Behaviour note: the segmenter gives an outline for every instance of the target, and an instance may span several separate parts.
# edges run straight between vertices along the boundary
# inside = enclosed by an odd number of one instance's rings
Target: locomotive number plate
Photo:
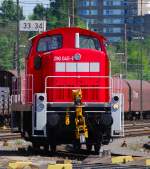
[[[72,56],[54,56],[54,61],[67,61],[80,60],[81,58],[81,54],[77,53]]]
[[[74,60],[73,56],[54,56],[54,61],[71,61],[72,60],[73,61]]]

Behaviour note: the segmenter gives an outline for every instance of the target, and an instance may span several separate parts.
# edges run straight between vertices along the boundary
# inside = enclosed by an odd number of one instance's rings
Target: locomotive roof
[[[58,28],[46,31],[47,32],[43,32],[37,35],[32,38],[30,38],[30,40],[33,39],[32,40],[38,37],[45,35],[46,37],[46,35],[55,34],[61,34],[59,33],[65,34],[67,31],[67,34],[69,30],[70,32],[70,30],[75,33],[81,33],[89,35],[94,35],[96,37],[102,38],[100,39],[104,41],[107,39],[103,38],[105,37],[97,33],[90,30],[85,29],[76,27],[65,27],[63,28]]]

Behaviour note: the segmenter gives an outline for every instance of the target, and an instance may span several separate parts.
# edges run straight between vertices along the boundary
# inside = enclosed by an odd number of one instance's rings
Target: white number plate
[[[26,21],[28,20],[21,20],[19,24],[19,30],[22,31],[40,31],[38,32],[46,31],[46,21],[34,20]]]

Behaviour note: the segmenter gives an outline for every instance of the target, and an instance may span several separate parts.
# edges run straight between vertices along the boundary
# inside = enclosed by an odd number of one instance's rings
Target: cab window
[[[37,51],[40,52],[44,52],[53,50],[58,49],[62,47],[62,36],[60,35],[52,35],[54,36],[49,36],[41,38],[38,43],[37,47]]]
[[[79,44],[80,48],[87,48],[92,49],[101,50],[100,44],[98,39],[90,36],[80,35],[79,40]]]

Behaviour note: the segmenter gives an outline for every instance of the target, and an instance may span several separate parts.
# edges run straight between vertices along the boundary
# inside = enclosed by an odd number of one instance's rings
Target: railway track
[[[12,133],[10,128],[0,128],[0,141],[7,140],[12,140],[21,138],[21,134],[19,133]]]
[[[150,120],[145,120],[141,121],[141,120],[139,121],[125,121],[124,130],[125,128],[125,137],[139,136],[146,135],[150,135]],[[19,133],[12,133],[10,128],[0,128],[0,141],[5,140],[10,140],[17,139],[21,138],[21,134]]]
[[[1,127],[0,129],[0,133],[2,133],[11,132],[11,131],[10,127]]]
[[[19,133],[2,133],[4,134],[0,134],[0,141],[7,140],[12,140],[21,138],[21,134]]]
[[[98,163],[94,164],[87,164],[73,165],[73,168],[78,169],[85,169],[85,168],[89,169],[93,168],[91,169],[102,169],[100,168],[105,169],[128,169],[126,168],[131,169],[149,169],[147,167],[141,166],[133,166],[119,165],[107,164]]]
[[[127,137],[140,136],[146,135],[150,135],[150,122],[148,119],[147,121],[145,120],[143,121],[134,121],[134,122],[132,121],[128,122],[130,121],[125,122],[124,128],[125,132],[125,136]]]
[[[61,159],[61,158],[66,159],[68,159],[72,161],[72,168],[78,169],[91,168],[98,169],[96,168],[118,169],[122,169],[126,168],[133,169],[145,169],[148,167],[140,166],[130,166],[127,164],[113,165],[115,164],[109,164],[112,161],[108,161],[111,159],[112,154],[105,155],[104,158],[100,156],[94,155],[94,151],[92,155],[87,152],[87,151],[83,149],[83,150],[77,152],[73,151],[68,147],[68,149],[65,151],[60,148],[55,154],[52,154],[49,152],[45,154],[41,151],[41,159],[47,156],[49,157]],[[125,136],[128,137],[144,135],[146,135],[150,134],[150,125],[149,121],[144,121],[134,122],[134,124],[131,120],[131,122],[125,123]],[[11,133],[11,129],[0,129],[0,141],[5,140],[9,140],[21,138],[21,137],[20,133]],[[17,152],[19,156],[35,156],[35,158],[37,158],[37,154],[32,153],[23,151],[24,152],[15,151],[14,153],[16,156]],[[7,154],[8,152],[9,151],[4,152]],[[105,161],[108,163],[107,165],[104,161]]]
[[[69,146],[68,149],[64,150],[61,150],[64,148],[60,148],[55,154],[52,154],[49,152],[45,154],[43,154],[42,150],[40,157],[38,152],[38,155],[41,160],[45,157],[49,157],[61,159],[61,158],[65,159],[69,160],[68,159],[72,161],[72,168],[78,169],[91,168],[95,169],[99,168],[116,169],[122,169],[126,168],[133,169],[148,169],[144,166],[130,166],[127,164],[129,163],[117,165],[111,164],[108,164],[112,162],[108,160],[111,159],[111,154],[107,155],[104,156],[104,158],[100,156],[92,154],[90,152],[90,156],[86,150],[76,151],[78,152],[72,151],[71,152],[71,147],[69,152]],[[18,138],[19,135],[19,137],[21,136],[17,133],[6,133],[4,132],[0,134],[0,138],[1,140],[12,139]],[[16,156],[17,152],[19,156],[27,156],[31,157],[35,156],[36,161],[37,159],[37,155],[36,153],[30,154],[30,152],[19,152],[17,151],[14,153]],[[133,125],[128,125],[125,127],[129,130],[132,128],[128,127]],[[103,162],[106,161],[107,163]],[[141,124],[140,126],[142,126]],[[138,130],[139,132],[139,129]]]

